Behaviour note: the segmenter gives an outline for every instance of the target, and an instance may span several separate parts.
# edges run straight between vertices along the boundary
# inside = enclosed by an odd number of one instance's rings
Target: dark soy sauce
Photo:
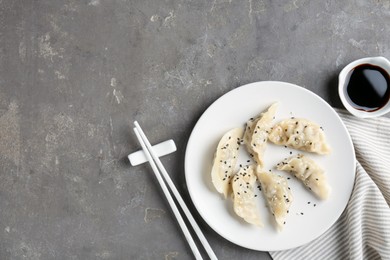
[[[351,75],[349,81],[345,84],[347,84],[346,90],[350,100],[351,105],[356,109],[371,112],[375,111],[381,108],[386,105],[390,98],[390,79],[389,75],[385,70],[380,67],[374,65],[368,64],[363,64],[356,67],[351,71]]]

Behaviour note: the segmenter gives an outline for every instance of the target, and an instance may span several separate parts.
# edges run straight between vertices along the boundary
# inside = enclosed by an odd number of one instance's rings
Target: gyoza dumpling
[[[255,169],[255,165],[241,167],[238,173],[232,178],[233,200],[233,205],[235,213],[249,223],[261,227],[263,226],[255,201],[255,195],[253,191],[256,180]]]
[[[211,174],[212,182],[219,193],[223,194],[226,198],[230,190],[230,179],[234,171],[237,160],[242,137],[243,135],[243,128],[234,128],[226,133],[221,139],[217,147],[214,157],[212,169]]]
[[[267,202],[269,209],[274,216],[279,231],[282,230],[286,222],[286,218],[290,207],[293,200],[293,197],[287,182],[287,178],[275,174],[271,172],[267,172],[259,171],[257,174],[258,179],[261,184],[262,190]]]
[[[267,142],[269,133],[272,126],[272,121],[278,107],[278,103],[275,103],[269,107],[267,111],[262,113],[255,119],[251,119],[247,122],[244,137],[244,141],[246,145],[248,151],[255,160],[259,165],[260,167],[264,167],[263,156]]]
[[[330,196],[331,189],[327,181],[326,176],[323,169],[319,166],[311,159],[303,155],[299,154],[287,159],[281,162],[277,165],[277,169],[285,171],[292,173],[300,180],[313,192],[321,199],[326,199]]]
[[[274,126],[268,137],[270,141],[278,145],[286,145],[293,148],[300,150],[322,154],[330,154],[330,148],[326,141],[324,133],[321,127],[315,123],[305,119],[295,119],[291,118],[280,122]]]

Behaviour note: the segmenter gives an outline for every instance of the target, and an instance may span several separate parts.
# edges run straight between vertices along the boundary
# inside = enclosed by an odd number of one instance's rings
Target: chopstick
[[[137,129],[135,128],[134,127],[134,131],[150,164],[160,185],[177,220],[182,230],[189,245],[192,250],[194,255],[197,260],[203,259],[185,223],[176,205],[173,200],[172,196],[170,195],[169,191],[162,178],[159,172],[158,171],[157,167],[152,158],[148,150]]]
[[[165,195],[184,234],[197,260],[198,259],[202,259],[198,250],[191,235],[188,230],[179,211],[170,194],[165,183],[160,176],[162,175],[176,199],[204,248],[211,260],[216,260],[218,259],[212,249],[192,215],[177,189],[168,174],[166,170],[162,164],[159,158],[154,152],[151,145],[139,124],[136,120],[134,123],[135,126],[134,131],[139,141],[152,168],[159,183],[162,188]],[[159,170],[161,171],[161,175],[160,174]],[[200,255],[197,257],[198,253]]]

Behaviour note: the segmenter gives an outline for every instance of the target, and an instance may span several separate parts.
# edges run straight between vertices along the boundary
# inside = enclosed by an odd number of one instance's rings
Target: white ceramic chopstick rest
[[[168,140],[160,143],[153,146],[153,150],[158,157],[161,157],[167,155],[176,151],[177,149],[175,143],[172,139]],[[132,166],[136,166],[144,163],[148,161],[143,150],[139,150],[128,155],[128,158]]]

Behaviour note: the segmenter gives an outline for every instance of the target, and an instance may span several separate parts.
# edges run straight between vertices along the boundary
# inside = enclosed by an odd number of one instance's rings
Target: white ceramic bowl
[[[359,110],[353,107],[350,103],[346,88],[347,83],[349,80],[352,72],[354,68],[360,65],[364,64],[368,64],[380,67],[386,71],[390,76],[390,61],[383,57],[367,57],[369,58],[364,58],[356,60],[347,65],[339,74],[339,95],[342,102],[345,107],[349,112],[357,117],[362,118],[368,118],[377,117],[385,114],[390,112],[390,99],[384,106],[377,110],[373,111],[369,111]]]

